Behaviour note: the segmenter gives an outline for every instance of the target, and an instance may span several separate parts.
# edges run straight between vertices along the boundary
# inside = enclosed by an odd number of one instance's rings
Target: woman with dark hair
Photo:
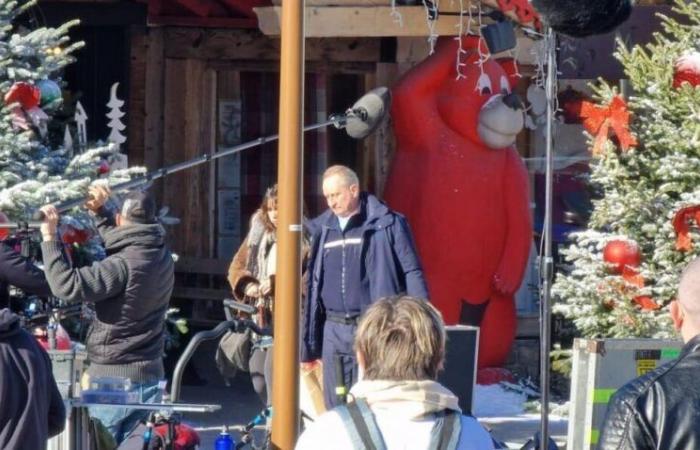
[[[254,305],[258,310],[253,319],[260,327],[271,326],[274,301],[274,282],[277,249],[276,238],[278,189],[276,184],[267,189],[259,209],[252,216],[248,235],[235,255],[229,268],[228,278],[235,300]],[[271,404],[270,396],[271,390],[272,338],[253,335],[250,357],[248,364],[254,389],[265,404]],[[303,254],[307,253],[307,244],[304,240]]]

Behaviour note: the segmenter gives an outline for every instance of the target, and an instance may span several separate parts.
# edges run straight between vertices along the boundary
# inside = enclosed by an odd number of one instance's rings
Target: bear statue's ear
[[[508,57],[503,57],[501,58],[497,58],[496,61],[503,68],[507,75],[511,90],[515,88],[519,81],[521,76],[518,70],[517,62],[514,58]]]

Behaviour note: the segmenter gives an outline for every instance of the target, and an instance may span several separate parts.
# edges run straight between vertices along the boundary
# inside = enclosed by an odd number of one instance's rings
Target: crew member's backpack
[[[336,407],[335,410],[340,416],[352,441],[353,448],[369,450],[387,450],[386,446],[373,414],[365,400],[357,397],[355,401]],[[452,410],[446,410],[439,413],[431,434],[431,439],[428,450],[454,450],[458,448],[461,431],[461,414]]]

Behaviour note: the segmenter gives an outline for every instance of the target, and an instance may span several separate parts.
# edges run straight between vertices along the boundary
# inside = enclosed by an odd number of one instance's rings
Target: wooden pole
[[[285,0],[282,7],[279,125],[278,180],[279,193],[278,203],[277,260],[274,313],[273,386],[272,448],[284,450],[293,450],[297,438],[299,423],[299,327],[301,286],[302,184],[302,127],[304,75],[304,47],[303,22],[304,0]]]

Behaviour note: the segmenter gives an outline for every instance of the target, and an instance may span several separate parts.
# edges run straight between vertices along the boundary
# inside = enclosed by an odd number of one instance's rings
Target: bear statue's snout
[[[483,143],[490,148],[495,149],[499,149],[509,147],[515,142],[516,136],[524,126],[524,117],[523,104],[519,97],[515,94],[498,94],[493,96],[483,105],[479,114],[477,131]]]
[[[514,110],[523,110],[524,106],[522,101],[518,94],[511,93],[504,96],[503,99],[503,103],[510,108]]]

